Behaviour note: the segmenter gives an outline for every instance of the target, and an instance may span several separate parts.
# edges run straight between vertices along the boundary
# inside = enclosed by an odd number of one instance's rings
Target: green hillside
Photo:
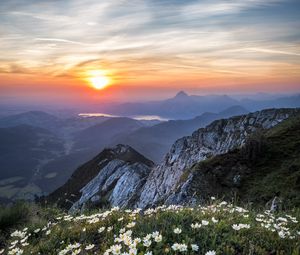
[[[275,196],[275,193],[280,192],[280,196],[285,207],[300,206],[300,117],[289,119],[276,126],[276,127],[267,131],[261,131],[256,133],[246,141],[245,146],[225,154],[216,156],[193,166],[187,173],[193,173],[193,177],[188,190],[189,195],[201,200],[213,195],[214,196],[230,198],[234,197],[246,202],[252,202],[263,205]],[[185,177],[189,176],[186,173]]]

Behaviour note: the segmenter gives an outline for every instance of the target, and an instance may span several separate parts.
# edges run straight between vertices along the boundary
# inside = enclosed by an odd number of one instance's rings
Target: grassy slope
[[[68,252],[60,254],[102,254],[113,245],[118,245],[122,246],[122,252],[129,251],[128,246],[131,242],[131,248],[135,247],[138,252],[129,254],[145,255],[149,250],[154,255],[167,254],[171,255],[180,254],[205,254],[210,250],[215,250],[217,254],[239,255],[254,254],[258,255],[273,254],[288,254],[299,255],[299,224],[294,216],[300,216],[298,211],[289,211],[290,217],[284,214],[274,215],[264,212],[260,215],[252,210],[246,210],[223,202],[212,204],[206,207],[187,208],[181,207],[159,208],[142,212],[112,210],[104,212],[87,213],[86,215],[70,216],[53,213],[51,218],[46,221],[41,221],[23,225],[19,227],[21,237],[11,237],[3,254],[7,254],[10,245],[19,240],[10,250],[17,248],[23,250],[25,254],[57,254],[66,248]],[[172,247],[176,242],[187,246],[187,252],[174,251]],[[246,224],[250,227],[237,230],[233,229],[233,224]],[[191,244],[199,245],[199,251],[192,251]],[[156,240],[153,235],[157,230],[162,237]],[[145,238],[152,241],[148,248],[144,243]],[[191,226],[196,223],[201,223],[201,227],[196,229]],[[91,244],[95,246],[89,251],[84,249]],[[181,233],[174,233],[175,228],[180,228]],[[132,244],[135,238],[140,238],[135,245]],[[120,237],[123,241],[118,241],[115,237]],[[110,254],[121,254],[119,253],[106,253]],[[26,241],[21,241],[24,237]],[[126,255],[130,253],[121,253]],[[130,231],[122,235],[126,231]]]
[[[245,186],[245,191],[248,191],[249,197],[252,198],[257,197],[255,198],[261,197],[267,199],[273,196],[276,191],[280,191],[283,198],[286,202],[298,206],[300,205],[300,118],[288,120],[267,132],[266,135],[267,142],[265,150],[258,161],[254,164],[253,169],[254,170]]]
[[[194,176],[189,193],[204,198],[212,195],[223,196],[230,198],[234,195],[243,200],[263,204],[273,198],[276,192],[281,192],[281,196],[286,206],[300,206],[300,118],[294,118],[283,122],[274,128],[268,131],[258,135],[254,135],[248,142],[244,148],[235,150],[225,154],[217,156],[197,164],[192,167],[190,171],[194,172]],[[233,184],[233,178],[237,175],[242,176],[239,184]]]

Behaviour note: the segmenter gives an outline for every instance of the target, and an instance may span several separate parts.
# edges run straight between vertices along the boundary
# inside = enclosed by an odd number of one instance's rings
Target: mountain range
[[[204,164],[209,164],[223,157],[227,158],[236,153],[235,160],[242,152],[248,160],[244,165],[253,165],[259,157],[264,158],[261,163],[268,158],[263,156],[263,151],[272,151],[274,147],[280,151],[287,147],[295,152],[284,160],[276,166],[279,175],[282,175],[283,168],[288,161],[291,168],[296,171],[292,174],[299,175],[299,164],[292,164],[292,159],[298,157],[299,150],[295,150],[299,144],[299,132],[289,132],[298,130],[300,109],[270,109],[215,121],[205,127],[197,130],[190,136],[181,138],[175,142],[161,163],[155,166],[151,164],[142,167],[145,171],[140,175],[140,160],[134,160],[126,165],[120,157],[120,150],[126,154],[132,152],[132,148],[126,145],[120,145],[109,150],[109,154],[117,155],[112,160],[102,152],[97,157],[78,168],[70,180],[64,185],[46,198],[46,200],[59,202],[65,207],[65,201],[69,202],[67,207],[76,210],[88,205],[107,206],[134,207],[145,208],[163,203],[178,204],[190,202],[194,199],[198,201],[212,194],[222,196],[223,182],[218,183],[218,179],[214,179],[217,174],[227,177],[221,181],[231,183],[228,189],[233,192],[236,185],[245,180],[243,175],[253,173],[257,176],[262,175],[257,180],[269,179],[269,177],[257,172],[255,166],[246,170],[242,163],[243,157],[240,158],[241,164],[224,166],[225,172],[219,170],[212,167],[204,173],[197,169]],[[250,141],[252,137],[261,133],[266,137],[267,142],[262,146],[259,139],[257,144]],[[75,176],[81,173],[89,176],[84,183]],[[274,140],[278,136],[282,139],[280,143],[273,144]],[[291,125],[287,122],[296,117],[295,124]],[[297,138],[290,147],[287,143],[295,138]],[[276,177],[272,178],[272,185],[276,186]],[[204,192],[193,193],[195,187]],[[209,187],[213,185],[219,185],[215,190]],[[282,122],[283,128],[275,129]],[[77,188],[69,189],[75,187],[77,182],[81,184]],[[276,154],[271,153],[271,158],[276,158]],[[119,196],[123,196],[121,200],[114,199]],[[89,175],[89,169],[93,169],[92,174]],[[292,190],[296,190],[297,181]],[[138,183],[138,186],[133,186],[132,183]],[[136,151],[133,155],[140,155]],[[286,135],[281,137],[280,132]],[[285,140],[287,135],[290,140]],[[276,169],[272,174],[276,175]],[[200,182],[203,177],[204,183]],[[269,198],[269,193],[265,198]],[[131,174],[126,175],[127,171]]]
[[[35,195],[47,194],[65,183],[76,168],[96,155],[106,147],[114,146],[121,143],[128,144],[153,161],[160,162],[165,154],[176,139],[189,134],[194,130],[207,124],[216,119],[242,114],[248,112],[241,107],[235,106],[218,113],[206,113],[198,117],[188,120],[178,120],[162,122],[152,126],[155,122],[142,121],[123,117],[115,117],[83,118],[77,117],[62,119],[47,113],[34,111],[10,116],[0,119],[0,135],[3,152],[0,156],[0,162],[4,171],[0,173],[1,189],[1,196],[3,200],[18,198],[21,193],[25,194],[25,198],[31,198]],[[44,142],[42,146],[43,154],[37,148],[41,147],[40,140],[34,137],[39,137],[42,131],[47,134],[51,142]],[[60,146],[58,151],[54,150],[52,144],[54,140]],[[24,150],[18,150],[18,143],[22,144]],[[8,129],[15,134],[7,136]],[[23,138],[31,135],[30,139]],[[24,153],[25,148],[29,153]],[[12,167],[15,171],[9,171]]]
[[[285,107],[289,105],[297,106],[299,102],[299,95],[294,97],[255,101],[248,100],[236,100],[228,96],[190,96],[183,92],[179,92],[175,97],[167,100],[143,103],[139,109],[135,104],[134,108],[144,115],[148,113],[161,115],[165,111],[176,117],[184,115],[186,117],[181,120],[157,121],[124,117],[111,117],[107,116],[85,117],[70,115],[59,117],[42,111],[32,111],[6,116],[0,119],[0,139],[1,147],[0,162],[1,166],[0,177],[0,199],[6,201],[22,197],[26,199],[32,198],[36,195],[44,195],[50,193],[66,182],[70,177],[75,169],[97,155],[101,150],[121,144],[128,145],[156,164],[161,164],[164,160],[165,155],[169,152],[174,142],[181,137],[189,136],[193,131],[208,125],[213,121],[246,114],[255,105],[259,105],[258,101],[264,106],[270,104],[279,103]],[[218,112],[205,112],[197,116],[194,114],[204,111],[207,107],[211,110],[222,109]],[[248,109],[238,104],[242,102],[248,106]],[[126,105],[132,104],[124,104],[123,110],[128,110]],[[153,112],[154,108],[162,112]],[[144,110],[146,104],[148,111]]]
[[[148,102],[119,104],[112,106],[108,106],[102,109],[107,113],[115,114],[124,116],[145,115],[156,115],[170,119],[190,119],[200,115],[206,112],[220,112],[227,108],[238,105],[250,111],[255,111],[270,108],[291,108],[300,107],[300,95],[298,94],[289,96],[265,97],[248,98],[236,99],[232,96],[224,95],[205,95],[201,96],[197,95],[188,95],[185,91],[180,91],[173,97],[165,100]],[[98,107],[102,110],[101,106]]]

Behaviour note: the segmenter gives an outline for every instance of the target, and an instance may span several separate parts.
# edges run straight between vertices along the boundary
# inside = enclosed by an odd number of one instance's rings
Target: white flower
[[[156,231],[152,233],[152,237],[154,238],[158,236],[159,236],[159,232],[157,231]]]
[[[90,244],[86,246],[85,250],[90,250],[94,248],[96,246],[94,244]]]
[[[19,255],[23,254],[23,250],[19,248],[15,248],[11,250],[7,253],[10,255]]]
[[[175,251],[179,250],[179,244],[178,243],[174,243],[171,248]]]
[[[131,228],[135,226],[137,224],[134,222],[130,222],[132,223],[128,223],[126,227],[129,228]]]
[[[119,233],[125,233],[126,231],[126,229],[125,228],[121,228],[119,231]]]
[[[16,240],[12,242],[11,241],[11,245],[15,246],[19,241],[20,240]]]
[[[193,251],[198,251],[199,250],[199,246],[195,244],[191,244],[191,247]]]
[[[208,221],[204,220],[202,220],[202,225],[204,226],[206,226],[210,223]]]
[[[194,223],[196,224],[191,224],[191,228],[196,229],[201,228],[202,225],[199,223]]]
[[[234,230],[239,231],[241,229],[249,229],[250,227],[250,225],[248,224],[233,224],[232,227]]]
[[[72,250],[72,255],[76,255],[80,253],[81,251],[81,249],[77,249],[73,251]]]
[[[147,251],[149,252],[145,253],[145,255],[153,255],[152,251]]]
[[[175,234],[179,234],[183,231],[179,228],[175,228],[174,231]]]
[[[35,233],[41,232],[39,231],[42,229],[38,228],[34,230],[34,234]]]
[[[233,223],[232,228],[237,231],[240,230],[240,226],[238,224],[234,224]]]
[[[11,234],[11,237],[18,237],[22,239],[26,236],[26,232],[24,232],[16,230],[16,231]]]
[[[98,229],[98,233],[102,233],[105,229],[105,227],[101,227]]]
[[[206,255],[216,255],[216,252],[214,251],[209,251],[204,254]]]
[[[135,238],[133,241],[134,244],[136,245],[141,242],[141,238]]]
[[[187,245],[186,244],[182,244],[174,243],[171,248],[175,251],[177,251],[177,250],[182,252],[187,251]]]
[[[152,241],[148,239],[144,239],[143,244],[145,247],[149,247],[151,245]]]
[[[278,234],[280,238],[285,238],[286,236],[285,232],[283,231],[279,231]]]
[[[162,241],[162,235],[159,235],[154,237],[155,242],[157,242],[157,243]]]
[[[87,221],[89,224],[99,223],[98,222],[100,221],[99,218],[95,217],[96,218],[93,218]]]
[[[46,235],[49,235],[51,232],[51,230],[48,230],[46,233]]]
[[[212,218],[212,222],[214,223],[218,223],[218,220],[213,217]]]
[[[111,252],[115,255],[117,255],[121,253],[122,246],[120,245],[114,245],[110,247]]]

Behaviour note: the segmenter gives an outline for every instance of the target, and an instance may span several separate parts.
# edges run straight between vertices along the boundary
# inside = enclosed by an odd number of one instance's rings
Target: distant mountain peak
[[[188,94],[187,93],[183,91],[179,91],[176,95],[175,98],[184,98],[188,97]]]

